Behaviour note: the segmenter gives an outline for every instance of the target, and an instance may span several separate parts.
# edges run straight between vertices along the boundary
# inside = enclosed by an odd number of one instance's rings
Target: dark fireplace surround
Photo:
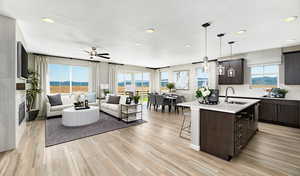
[[[20,105],[19,103],[19,125],[22,123],[25,118],[26,110],[26,105],[24,100]]]

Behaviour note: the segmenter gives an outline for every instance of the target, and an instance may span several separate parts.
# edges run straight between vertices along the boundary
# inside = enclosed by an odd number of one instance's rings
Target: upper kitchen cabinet
[[[300,72],[300,51],[297,52],[285,53],[284,54],[285,75],[285,84],[288,85],[300,85],[300,76],[299,78]]]
[[[237,60],[219,61],[219,64],[223,65],[225,68],[225,74],[223,75],[219,75],[219,84],[222,85],[242,84],[244,84],[244,59],[237,59]],[[233,77],[230,77],[228,73],[228,72],[230,68],[233,68],[234,72],[235,72]]]

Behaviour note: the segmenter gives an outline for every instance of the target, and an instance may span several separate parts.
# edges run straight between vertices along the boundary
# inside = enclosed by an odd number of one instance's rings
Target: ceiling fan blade
[[[90,51],[84,50],[81,51],[88,53],[89,55],[90,53]]]
[[[99,55],[96,56],[106,59],[110,59],[110,57],[103,56]]]
[[[102,55],[109,55],[109,53],[98,53],[100,54],[96,54],[100,56],[100,55],[104,56]]]

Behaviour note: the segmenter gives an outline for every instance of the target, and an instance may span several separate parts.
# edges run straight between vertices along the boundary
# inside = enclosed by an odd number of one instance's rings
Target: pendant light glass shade
[[[227,72],[228,75],[226,76],[231,77],[235,77],[235,69],[234,68],[230,66],[230,67]]]
[[[227,71],[227,76],[230,77],[235,77],[235,72],[236,72],[234,68],[229,65],[229,69]],[[236,43],[233,41],[227,43],[230,44],[231,52],[231,60],[232,58],[232,44]]]
[[[208,63],[208,57],[204,57],[203,59],[204,67],[204,71],[207,72],[208,72],[209,69],[208,66],[209,68]]]
[[[217,71],[218,75],[225,75],[225,67],[218,62]],[[220,59],[222,56],[222,37],[226,34],[224,33],[220,33],[222,34],[218,34],[217,37],[219,37],[220,41]]]
[[[203,59],[204,67],[204,71],[207,72],[208,72],[209,69],[208,64],[209,58],[208,60],[207,53],[207,27],[211,26],[210,25],[210,23],[206,23],[201,26],[205,28],[205,57]]]
[[[219,64],[217,67],[218,75],[225,75],[225,67],[223,65]]]

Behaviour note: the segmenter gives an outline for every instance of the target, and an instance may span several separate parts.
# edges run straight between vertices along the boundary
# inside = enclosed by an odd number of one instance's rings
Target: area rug
[[[79,127],[66,127],[62,125],[62,118],[55,118],[46,120],[45,133],[45,146],[47,147],[67,142],[79,139],[86,137],[95,135],[111,131],[141,124],[145,122],[144,120],[140,120],[135,122],[129,123],[128,124],[122,121],[120,121],[113,117],[105,113],[100,113],[100,120],[97,122],[93,124],[88,125]]]

